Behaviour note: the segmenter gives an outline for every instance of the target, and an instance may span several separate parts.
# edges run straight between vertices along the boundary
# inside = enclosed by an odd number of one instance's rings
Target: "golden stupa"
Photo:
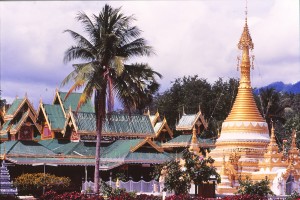
[[[280,184],[284,186],[284,182],[288,179],[291,169],[293,170],[293,176],[299,185],[300,183],[300,169],[299,154],[299,150],[293,147],[290,154],[298,156],[293,157],[293,162],[289,158],[285,160],[283,154],[279,153],[274,134],[274,129],[272,129],[272,136],[270,141],[268,125],[259,112],[253,97],[250,76],[250,72],[253,67],[250,57],[255,58],[249,55],[249,51],[253,49],[254,45],[250,34],[247,22],[247,10],[244,28],[237,47],[242,51],[242,58],[239,66],[240,70],[240,78],[237,96],[230,113],[223,123],[220,135],[216,142],[216,148],[211,151],[209,155],[216,160],[214,164],[221,176],[221,184],[218,185],[217,190],[218,193],[233,193],[237,191],[238,183],[238,179],[245,179],[247,176],[255,181],[261,180],[267,177],[271,180],[271,187],[275,194],[286,194],[285,189],[278,189]],[[289,165],[294,165],[289,167]]]

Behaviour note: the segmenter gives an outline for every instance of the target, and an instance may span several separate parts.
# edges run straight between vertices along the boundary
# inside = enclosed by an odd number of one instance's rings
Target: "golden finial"
[[[296,143],[296,132],[297,131],[293,130],[292,135],[291,150],[293,148],[297,148]]]
[[[42,104],[42,97],[40,95],[40,98],[39,103]]]
[[[25,92],[25,97],[27,100],[28,97],[27,92]]]
[[[247,23],[247,17],[248,11],[247,4],[247,0],[246,0],[245,15],[245,24],[244,29],[242,35],[238,44],[238,48],[241,50],[243,50],[245,48],[250,49],[252,50],[254,46],[252,42],[252,39],[250,35]]]
[[[196,130],[195,125],[192,130],[192,138],[191,143],[189,149],[189,151],[194,153],[197,154],[199,153],[200,147],[199,149],[199,144],[196,133]]]

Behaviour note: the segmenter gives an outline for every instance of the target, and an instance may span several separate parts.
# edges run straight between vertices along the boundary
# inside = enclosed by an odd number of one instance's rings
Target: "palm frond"
[[[95,59],[95,55],[88,49],[83,48],[79,46],[72,46],[66,50],[64,56],[63,60],[65,64],[66,63],[73,60],[79,59],[88,60],[86,61],[91,61]]]

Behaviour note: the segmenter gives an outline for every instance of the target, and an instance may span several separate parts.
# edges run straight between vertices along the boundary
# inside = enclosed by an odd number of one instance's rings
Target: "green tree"
[[[64,30],[69,33],[77,44],[66,50],[64,57],[65,62],[73,61],[79,59],[86,62],[78,64],[73,64],[74,70],[62,81],[63,86],[71,80],[75,82],[69,91],[68,94],[77,89],[84,88],[78,104],[78,108],[85,103],[87,99],[94,98],[95,113],[96,117],[97,140],[95,156],[95,170],[94,181],[95,185],[94,192],[98,194],[99,188],[99,174],[101,134],[103,122],[106,117],[106,110],[109,114],[113,110],[114,100],[114,95],[119,99],[127,111],[136,108],[141,108],[143,104],[148,101],[152,94],[158,90],[159,85],[156,80],[156,76],[161,77],[161,75],[153,70],[146,64],[141,63],[129,64],[125,64],[129,59],[140,56],[148,56],[154,53],[151,46],[148,46],[146,40],[140,37],[141,31],[135,26],[131,25],[134,20],[133,16],[126,16],[120,12],[120,8],[115,9],[106,4],[98,15],[94,15],[90,18],[83,12],[79,13],[76,19],[81,22],[88,37],[86,37],[72,30]]]
[[[201,111],[209,123],[209,130],[205,133],[205,137],[211,137],[216,136],[217,131],[221,126],[222,123],[229,113],[237,93],[238,85],[238,80],[232,78],[225,82],[221,77],[213,84],[208,83],[206,79],[200,78],[196,75],[195,76],[191,76],[175,79],[170,89],[167,90],[161,94],[156,95],[155,100],[152,106],[153,111],[159,110],[159,112],[164,114],[168,120],[169,127],[175,128],[175,125],[183,111],[183,106],[186,113],[197,113],[200,107]]]
[[[258,96],[256,99],[257,107],[258,107],[261,114],[265,119],[268,124],[269,130],[270,132],[271,130],[272,122],[270,121],[278,121],[282,123],[284,123],[285,122],[284,113],[285,108],[288,107],[287,102],[281,101],[281,94],[277,92],[274,88],[268,88],[264,89],[260,89]]]
[[[237,193],[242,194],[258,195],[261,196],[274,195],[269,186],[270,182],[267,178],[257,182],[254,182],[248,177],[247,176],[245,180],[239,180],[239,185]]]
[[[181,162],[177,160],[172,160],[161,165],[155,168],[153,176],[156,180],[161,174],[162,169],[167,171],[166,172],[164,187],[169,191],[174,191],[176,195],[181,194],[187,194],[191,186],[191,183],[199,184],[207,182],[210,180],[211,176],[214,176],[218,184],[221,181],[220,176],[217,172],[215,167],[213,167],[214,160],[211,157],[205,158],[202,156],[198,156],[186,150],[183,153],[182,159],[185,162]]]

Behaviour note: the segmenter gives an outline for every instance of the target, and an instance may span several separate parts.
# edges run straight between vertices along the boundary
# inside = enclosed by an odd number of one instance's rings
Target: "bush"
[[[71,180],[67,177],[60,177],[50,174],[39,173],[35,173],[31,174],[27,173],[21,175],[14,180],[14,186],[18,187],[19,193],[20,194],[28,195],[29,193],[33,194],[38,195],[36,194],[41,194],[43,186],[46,190],[52,189],[56,189],[67,188],[70,184]]]
[[[240,194],[245,195],[243,194],[257,195],[261,196],[274,195],[269,186],[270,182],[267,178],[260,181],[254,183],[249,177],[246,177],[246,180],[239,180],[239,185],[238,192],[236,193]]]
[[[15,200],[19,199],[17,196],[13,195],[0,194],[0,200]]]
[[[292,196],[287,197],[286,200],[300,200],[300,194],[295,191],[294,190],[293,194],[290,195]]]
[[[90,197],[86,195],[82,194],[78,192],[66,192],[62,194],[58,194],[58,193],[52,190],[48,191],[38,199],[43,200],[66,200],[64,199],[73,200],[104,200],[104,198],[99,196],[90,196]]]
[[[166,200],[204,200],[207,199],[199,196],[194,196],[187,194],[181,194],[179,195],[174,195],[167,197],[166,196]]]
[[[156,196],[152,195],[140,194],[142,195],[137,195],[135,198],[135,200],[161,200],[162,199],[161,196]]]
[[[245,194],[243,195],[228,196],[221,199],[224,200],[255,200],[253,199],[258,200],[266,200],[269,198],[257,195],[247,194]]]

